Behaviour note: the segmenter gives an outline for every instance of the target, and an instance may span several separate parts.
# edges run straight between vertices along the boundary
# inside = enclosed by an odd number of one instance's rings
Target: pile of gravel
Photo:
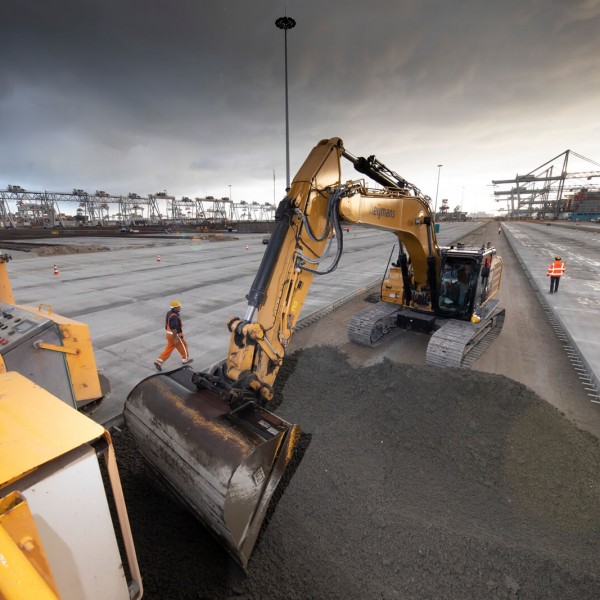
[[[578,429],[526,387],[507,378],[465,370],[399,365],[387,361],[370,367],[352,368],[344,355],[332,348],[316,347],[289,356],[277,382],[282,399],[277,414],[304,429],[304,455],[267,521],[245,575],[214,541],[210,534],[151,477],[126,429],[113,437],[147,598],[344,599],[384,598],[445,599],[499,598],[581,600],[600,598],[600,568],[597,561],[600,541],[600,446],[596,438]]]

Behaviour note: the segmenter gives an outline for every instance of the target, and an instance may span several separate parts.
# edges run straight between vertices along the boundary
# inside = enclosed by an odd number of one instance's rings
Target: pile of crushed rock
[[[597,438],[576,428],[565,417],[523,385],[501,376],[465,370],[399,365],[386,361],[370,367],[352,368],[344,355],[332,348],[316,347],[289,355],[277,381],[280,400],[276,413],[304,429],[302,456],[266,522],[245,575],[195,519],[156,482],[144,464],[127,429],[113,436],[147,598],[338,599],[526,599],[589,600],[600,598],[600,568],[597,561],[600,544],[600,448]]]

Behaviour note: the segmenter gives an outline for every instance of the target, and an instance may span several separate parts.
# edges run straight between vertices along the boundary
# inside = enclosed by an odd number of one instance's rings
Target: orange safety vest
[[[566,272],[566,267],[564,263],[560,261],[554,261],[549,267],[547,273],[548,276],[559,277]]]

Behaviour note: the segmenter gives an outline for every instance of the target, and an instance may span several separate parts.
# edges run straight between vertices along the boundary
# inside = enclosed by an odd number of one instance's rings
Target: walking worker
[[[560,278],[566,271],[566,267],[560,256],[556,255],[553,263],[548,268],[547,274],[550,278],[550,295],[558,291],[559,284]]]
[[[182,357],[182,364],[190,363],[193,359],[189,357],[188,347],[182,331],[182,322],[180,317],[181,305],[178,300],[173,300],[170,305],[170,309],[165,318],[166,339],[167,343],[161,354],[154,363],[154,365],[158,371],[162,371],[162,365],[171,355],[176,348]]]

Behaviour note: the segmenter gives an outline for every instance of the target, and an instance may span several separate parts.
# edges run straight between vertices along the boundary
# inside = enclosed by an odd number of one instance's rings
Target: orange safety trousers
[[[161,363],[167,360],[175,349],[177,349],[183,359],[188,359],[189,356],[187,343],[182,333],[179,337],[176,333],[167,332],[166,335],[167,344],[158,359]]]

